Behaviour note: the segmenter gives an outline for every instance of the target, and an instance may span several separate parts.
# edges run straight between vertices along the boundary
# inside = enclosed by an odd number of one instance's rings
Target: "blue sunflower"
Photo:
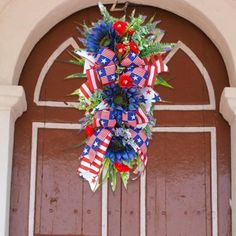
[[[137,155],[132,147],[128,144],[124,144],[123,139],[122,137],[113,136],[110,143],[106,153],[106,158],[110,159],[111,163],[119,162],[120,163],[124,163],[122,162],[128,163],[134,159]]]
[[[112,50],[114,51],[115,47],[115,44],[118,38],[118,37],[113,28],[112,27],[112,23],[107,23],[101,20],[96,23],[93,26],[87,33],[84,43],[86,47],[87,51],[97,54],[97,53],[101,47],[107,47]]]
[[[138,88],[134,87],[128,88],[122,88],[117,84],[110,84],[105,87],[102,94],[103,98],[115,112],[116,110],[125,111],[136,111],[139,107],[139,103],[143,100],[142,96],[139,91]]]

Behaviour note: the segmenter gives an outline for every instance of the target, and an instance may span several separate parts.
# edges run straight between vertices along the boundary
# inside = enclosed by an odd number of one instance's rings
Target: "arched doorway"
[[[85,19],[87,23],[94,21],[99,17],[97,8],[93,7],[80,11],[60,23],[41,39],[28,58],[21,76],[20,83],[25,88],[29,110],[17,121],[16,126],[11,208],[11,235],[152,235],[230,235],[230,213],[229,209],[230,181],[229,127],[219,113],[219,101],[223,88],[229,85],[224,64],[216,48],[202,32],[190,23],[175,15],[156,8],[146,7],[137,7],[137,12],[150,16],[157,12],[158,19],[162,20],[160,27],[167,31],[162,41],[173,42],[180,41],[176,50],[166,58],[171,71],[173,90],[158,88],[163,99],[172,101],[171,105],[160,105],[155,113],[159,123],[150,148],[149,164],[146,176],[130,184],[128,193],[120,186],[114,194],[106,186],[95,194],[91,193],[87,185],[76,176],[77,158],[81,150],[70,148],[82,139],[83,134],[77,132],[77,122],[82,114],[68,107],[65,102],[73,101],[64,96],[80,85],[83,80],[67,81],[62,80],[67,75],[78,70],[78,68],[61,64],[62,60],[68,58],[66,48],[76,46],[78,34],[74,24]]]

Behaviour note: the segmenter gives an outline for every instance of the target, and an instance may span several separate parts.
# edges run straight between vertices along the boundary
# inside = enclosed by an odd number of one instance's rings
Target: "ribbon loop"
[[[130,53],[121,61],[121,65],[125,67],[134,67],[145,66],[145,64],[144,60],[139,57],[136,53],[132,52]]]
[[[116,66],[114,65],[110,65],[105,67],[101,67],[97,69],[96,69],[98,76],[99,76],[102,83],[104,85],[115,82],[118,76],[118,74],[116,72]]]
[[[96,129],[96,127],[111,128],[115,127],[116,122],[117,122],[115,118],[114,112],[107,110],[103,110],[96,112],[96,113],[93,120],[93,124]]]
[[[146,81],[149,75],[148,71],[146,70],[142,67],[131,67],[127,69],[125,74],[126,74],[132,78],[133,79],[133,83],[137,85],[139,87],[143,87],[146,83]]]
[[[106,85],[107,84],[115,82],[118,76],[116,72],[116,66],[118,63],[118,59],[115,53],[111,50],[107,48],[101,48],[98,52],[96,59],[96,63],[98,64],[97,73],[101,80],[102,84]]]
[[[116,64],[118,63],[118,59],[114,51],[111,50],[107,48],[100,48],[97,55],[96,59],[96,63],[105,67],[106,66],[113,65],[111,64]]]
[[[134,129],[130,129],[130,131],[132,138],[136,144],[134,148],[135,150],[138,154],[142,161],[145,167],[147,164],[147,147],[149,143],[149,140],[147,136],[142,130],[133,128]]]
[[[79,174],[88,181],[92,190],[95,191],[98,185],[98,176],[108,147],[112,138],[112,130],[116,125],[117,123],[124,124],[130,132],[134,143],[133,147],[145,166],[147,163],[147,147],[149,143],[149,139],[142,129],[148,124],[149,120],[144,111],[139,107],[137,111],[109,110],[109,105],[102,101],[93,111],[94,116],[93,121],[94,128],[98,128],[96,132],[89,138],[83,150],[81,157],[81,164],[78,170]],[[123,68],[120,73],[126,74],[132,78],[135,85],[142,89],[141,92],[146,105],[145,108],[149,112],[152,102],[160,100],[159,96],[149,87],[153,87],[158,72],[166,71],[167,69],[160,57],[155,63],[153,57],[150,64],[145,58],[145,61],[136,54],[131,52],[120,63]],[[86,71],[89,80],[80,87],[80,93],[83,94],[89,105],[89,98],[94,91],[102,84],[104,85],[114,83],[118,77],[118,59],[113,51],[107,48],[101,48],[98,53],[93,66]]]

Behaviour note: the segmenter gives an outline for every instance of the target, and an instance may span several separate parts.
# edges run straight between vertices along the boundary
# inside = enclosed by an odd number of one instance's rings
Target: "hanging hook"
[[[110,11],[126,11],[126,10],[128,6],[129,2],[125,1],[127,2],[125,2],[123,7],[119,7],[116,5],[120,4],[118,2],[118,0],[115,0],[115,1],[110,9]]]

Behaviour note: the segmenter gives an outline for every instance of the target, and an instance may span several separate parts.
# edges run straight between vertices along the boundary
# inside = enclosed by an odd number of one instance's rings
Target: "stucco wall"
[[[0,5],[0,15],[1,13],[7,5],[8,3],[9,5],[10,0],[1,0]]]

